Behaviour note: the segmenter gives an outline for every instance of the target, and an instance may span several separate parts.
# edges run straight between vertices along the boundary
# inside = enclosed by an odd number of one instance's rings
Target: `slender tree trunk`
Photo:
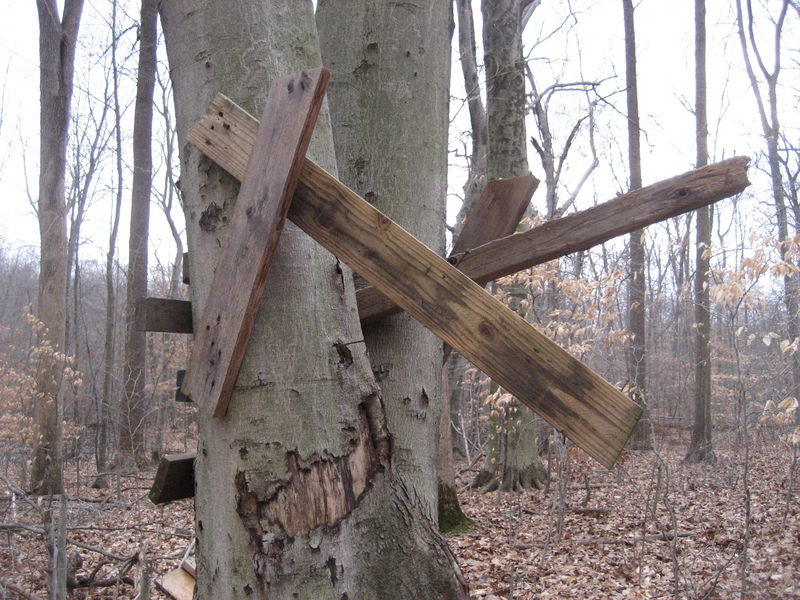
[[[197,599],[307,598],[340,600],[344,598],[466,598],[467,592],[451,553],[428,518],[425,498],[394,474],[394,453],[386,426],[381,395],[370,368],[357,315],[353,282],[346,268],[288,221],[284,228],[226,418],[217,419],[199,413],[199,451],[196,465]],[[182,161],[182,184],[191,266],[191,291],[195,322],[202,313],[220,246],[225,243],[226,219],[235,204],[238,184],[185,141],[189,130],[202,115],[213,96],[221,91],[258,117],[272,78],[319,66],[321,61],[311,1],[291,0],[259,1],[163,0],[162,20],[174,86]],[[336,173],[329,118],[323,108],[307,155],[326,169]],[[401,94],[413,70],[399,80],[386,79],[386,89]],[[343,20],[351,17],[346,10],[338,11]]]
[[[647,376],[646,365],[646,273],[645,269],[646,261],[644,242],[645,233],[643,229],[631,233],[629,237],[628,326],[631,338],[626,355],[629,381],[632,387],[632,397],[644,408],[644,412],[631,438],[631,447],[638,449],[650,449],[652,445],[646,389]],[[625,39],[628,139],[629,151],[630,191],[642,188],[640,133],[634,16],[633,0],[623,0]]]
[[[40,61],[40,99],[41,105],[40,128],[40,164],[38,213],[40,236],[40,262],[38,304],[38,317],[45,327],[40,334],[39,344],[50,344],[56,351],[63,352],[65,348],[67,270],[68,253],[66,225],[65,184],[66,154],[75,51],[83,0],[65,0],[63,16],[59,15],[57,3],[53,0],[37,0],[40,35],[39,45]],[[64,365],[54,365],[49,369],[44,369],[37,382],[42,399],[36,404],[34,415],[37,438],[34,448],[31,478],[32,490],[39,494],[61,493],[60,465],[55,464],[55,451],[60,430],[57,404],[61,375],[58,371]]]
[[[691,444],[685,460],[689,462],[701,462],[714,463],[716,459],[713,449],[711,411],[711,348],[710,344],[711,322],[709,287],[709,276],[712,228],[711,208],[705,207],[696,211],[697,220],[696,268],[694,285],[695,345],[695,410]],[[695,0],[695,48],[696,94],[695,110],[696,122],[697,167],[708,165],[707,83],[706,70],[706,51],[705,0]]]
[[[529,175],[525,121],[525,75],[521,31],[522,7],[524,3],[519,0],[482,0],[484,54],[487,88],[488,147],[487,170],[489,180]],[[536,432],[533,426],[516,429],[519,424],[533,422],[535,414],[515,399],[508,407],[495,412],[494,435],[490,437],[486,461],[473,484],[486,490],[494,489],[499,485],[502,489],[515,490],[532,485],[540,488],[546,479],[546,472],[537,452]]]
[[[464,188],[464,201],[456,218],[453,230],[453,239],[456,240],[461,231],[465,219],[480,197],[487,182],[486,165],[488,150],[488,129],[486,109],[481,98],[481,89],[478,73],[477,54],[472,0],[456,0],[459,52],[470,118],[472,147],[469,165],[469,176]]]
[[[133,134],[133,174],[127,287],[125,356],[123,371],[124,390],[120,434],[120,458],[133,465],[142,465],[145,459],[144,437],[146,365],[146,333],[135,329],[133,322],[135,301],[147,295],[147,266],[150,196],[152,177],[152,158],[151,154],[154,89],[157,63],[157,36],[158,0],[142,0],[139,39],[140,46]]]
[[[789,0],[782,0],[779,16],[775,20],[773,56],[773,62],[771,70],[764,61],[756,41],[751,1],[747,2],[747,21],[743,12],[741,0],[736,0],[736,5],[738,32],[746,69],[757,105],[763,133],[767,147],[767,154],[773,199],[776,210],[779,250],[782,261],[792,264],[794,260],[789,248],[788,218],[783,178],[778,145],[781,138],[781,130],[778,115],[778,81],[781,69],[781,55],[782,31],[788,9],[790,4]],[[784,303],[787,314],[787,334],[789,339],[794,340],[800,336],[800,327],[798,311],[800,307],[800,283],[788,271],[784,278]],[[794,352],[790,358],[791,362],[793,394],[797,396],[800,392],[800,356]],[[767,86],[765,99],[750,57],[752,51]],[[800,411],[796,411],[798,421],[800,425]]]

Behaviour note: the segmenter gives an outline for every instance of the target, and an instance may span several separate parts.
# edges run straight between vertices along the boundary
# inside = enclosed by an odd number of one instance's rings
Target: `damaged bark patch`
[[[352,353],[345,343],[338,342],[334,344],[334,346],[339,356],[339,360],[338,367],[341,369],[345,369],[350,367],[353,363],[353,357]]]
[[[227,222],[228,217],[224,215],[224,206],[220,207],[216,202],[211,202],[207,209],[201,213],[199,221],[200,228],[204,231],[209,232],[214,232],[223,224]]]
[[[378,456],[374,447],[366,415],[362,413],[362,420],[359,437],[347,455],[333,458],[319,458],[306,462],[301,461],[296,452],[286,451],[288,480],[267,498],[261,498],[251,485],[246,471],[237,473],[235,480],[237,492],[237,511],[242,522],[249,532],[252,540],[262,553],[269,555],[280,552],[283,546],[283,538],[309,533],[318,528],[335,526],[357,506],[377,469]]]

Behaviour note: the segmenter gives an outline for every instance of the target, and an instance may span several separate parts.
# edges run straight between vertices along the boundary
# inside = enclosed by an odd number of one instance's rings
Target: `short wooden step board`
[[[149,493],[149,499],[156,505],[172,501],[189,498],[195,496],[195,477],[194,464],[197,454],[193,452],[167,455],[162,456],[157,471],[154,482]]]
[[[186,558],[179,567],[166,573],[155,580],[156,586],[163,592],[175,600],[192,600],[195,584],[195,564],[193,558]]]

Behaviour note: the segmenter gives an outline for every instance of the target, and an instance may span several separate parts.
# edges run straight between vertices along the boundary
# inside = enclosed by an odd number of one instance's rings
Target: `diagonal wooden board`
[[[471,280],[310,160],[306,158],[287,217],[315,240],[341,259],[488,375],[608,468],[612,468],[641,414],[641,408],[615,388],[543,335]],[[253,147],[240,133],[244,128],[251,132],[258,129],[257,120],[223,96],[217,95],[202,120],[189,135],[189,140],[234,176],[242,179]]]
[[[305,72],[277,78],[273,81],[253,147],[258,151],[253,152],[242,177],[242,184],[196,335],[183,386],[184,394],[217,417],[225,416],[233,388],[241,365],[278,242],[328,83],[330,70],[320,68]]]

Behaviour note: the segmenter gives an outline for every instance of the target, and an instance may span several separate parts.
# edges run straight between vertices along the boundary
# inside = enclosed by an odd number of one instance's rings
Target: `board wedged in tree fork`
[[[641,408],[610,384],[555,344],[467,277],[313,162],[306,158],[287,217],[315,240],[342,260],[521,401],[535,411],[606,467],[613,467],[641,413]],[[198,125],[190,132],[189,140],[234,176],[241,179],[253,148],[253,134],[259,129],[257,120],[224,96],[218,95]]]
[[[254,146],[258,151],[252,153],[242,178],[242,183],[206,303],[195,336],[193,348],[182,388],[185,395],[216,417],[225,415],[250,336],[257,309],[261,299],[277,245],[322,102],[330,75],[326,68],[317,69],[277,78],[272,83],[263,114],[263,120],[254,140]]]

